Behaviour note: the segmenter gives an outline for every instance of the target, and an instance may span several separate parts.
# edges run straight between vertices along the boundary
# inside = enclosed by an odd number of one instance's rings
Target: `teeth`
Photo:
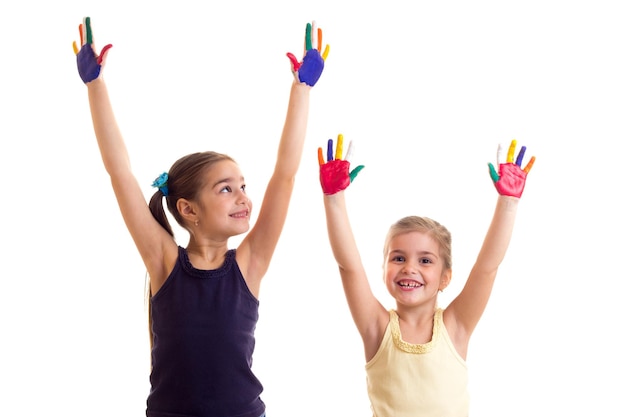
[[[417,288],[422,286],[422,284],[418,283],[399,283],[400,286],[404,288]]]

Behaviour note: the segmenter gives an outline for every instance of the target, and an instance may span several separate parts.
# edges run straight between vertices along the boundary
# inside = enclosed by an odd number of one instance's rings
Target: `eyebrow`
[[[435,253],[428,251],[420,251],[416,253],[421,256],[425,255],[429,255],[438,257],[439,256]],[[390,250],[389,252],[390,256],[392,254],[406,254],[407,252],[403,250],[395,249],[397,250]]]
[[[235,178],[231,177],[225,177],[227,178],[223,178],[216,181],[212,186],[213,187],[217,186],[218,184],[225,183],[230,183],[236,180]],[[243,182],[245,182],[245,180],[243,176],[242,175],[239,179]]]

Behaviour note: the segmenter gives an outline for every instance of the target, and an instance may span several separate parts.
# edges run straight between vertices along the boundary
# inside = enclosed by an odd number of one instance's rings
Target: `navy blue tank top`
[[[160,290],[151,299],[152,329],[153,335],[151,389],[147,401],[146,416],[151,417],[257,417],[264,413],[265,405],[260,398],[263,387],[251,370],[255,341],[254,334],[258,316],[259,302],[250,291],[236,262],[234,249],[229,250],[221,267],[214,270],[200,270],[193,267],[184,248],[179,247],[179,256],[172,272]]]

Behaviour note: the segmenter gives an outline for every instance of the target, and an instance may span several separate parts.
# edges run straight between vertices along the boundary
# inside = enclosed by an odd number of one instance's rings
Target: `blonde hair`
[[[386,258],[389,248],[390,241],[395,237],[402,234],[412,232],[419,232],[424,233],[432,237],[439,244],[439,255],[443,261],[444,269],[452,269],[451,240],[451,234],[446,227],[434,220],[427,217],[413,216],[407,216],[397,221],[390,227],[386,237],[383,249],[383,256]]]

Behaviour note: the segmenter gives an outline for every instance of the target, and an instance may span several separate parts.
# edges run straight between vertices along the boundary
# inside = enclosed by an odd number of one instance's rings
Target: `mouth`
[[[238,219],[241,219],[248,218],[249,212],[249,210],[243,210],[241,211],[240,211],[230,214],[230,217]]]
[[[397,285],[403,290],[408,291],[422,287],[424,284],[414,280],[408,280],[404,279],[397,282]]]

